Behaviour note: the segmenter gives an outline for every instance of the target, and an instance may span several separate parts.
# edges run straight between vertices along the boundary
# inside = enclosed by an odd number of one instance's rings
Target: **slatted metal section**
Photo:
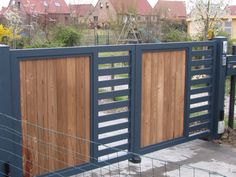
[[[232,56],[227,56],[227,75],[229,76],[236,75],[236,56],[234,55],[230,55]]]
[[[96,64],[97,74],[95,80],[97,86],[95,93],[96,97],[95,104],[96,109],[95,124],[96,133],[94,138],[98,144],[95,148],[95,155],[99,162],[114,162],[126,159],[128,158],[127,153],[130,146],[130,136],[131,94],[131,51],[125,48],[120,51],[118,47],[117,51],[110,52],[109,50],[100,52],[97,53],[97,60]]]
[[[197,43],[192,45],[191,50],[190,61],[191,59],[190,65],[191,69],[190,74],[191,81],[190,82],[190,95],[189,116],[189,136],[192,137],[199,136],[211,133],[212,127],[213,106],[214,92],[214,73],[215,63],[216,47],[215,43],[209,42],[203,42],[201,43]]]

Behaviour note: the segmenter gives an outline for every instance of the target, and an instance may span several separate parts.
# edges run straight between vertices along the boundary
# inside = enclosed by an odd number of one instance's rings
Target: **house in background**
[[[151,6],[147,0],[128,0],[130,1],[124,0],[99,0],[96,5],[93,12],[91,17],[94,21],[102,26],[103,26],[110,23],[110,22],[120,20],[129,13],[134,14],[137,18],[138,21],[144,21],[149,14],[150,14],[152,10]]]
[[[153,13],[151,14],[155,15],[161,19],[167,19],[180,21],[183,20],[185,21],[187,17],[186,6],[186,5],[185,1],[180,1],[162,0],[158,0],[158,1],[153,9]],[[153,20],[155,20],[154,18]]]
[[[32,25],[32,23],[37,22],[38,25],[44,28],[57,24],[62,24],[66,25],[69,24],[70,10],[65,1],[63,0],[10,0],[9,4],[7,8],[3,14],[4,15],[10,11],[12,11],[16,12],[21,16],[24,21],[23,24],[26,25]]]
[[[70,14],[73,20],[74,24],[77,24],[86,23],[89,18],[93,12],[94,8],[95,7],[91,4],[70,4],[69,6],[70,10]]]
[[[231,6],[227,6],[224,10],[222,10],[221,18],[217,21],[217,26],[218,30],[223,31],[227,33],[228,33],[229,37],[233,39],[236,39],[236,5],[229,5]],[[187,20],[188,26],[188,33],[192,38],[196,38],[197,37],[199,33],[199,29],[202,25],[197,22],[194,22],[193,18],[192,20],[192,16],[190,12],[189,17]],[[214,21],[213,17],[212,19],[211,17],[211,21]]]
[[[4,14],[7,9],[8,8],[2,7],[2,9],[0,11],[0,23],[3,24],[4,22]]]
[[[228,33],[231,38],[236,39],[236,5],[230,5],[232,6],[228,6],[227,9],[229,13],[229,15],[224,18],[223,24],[222,27],[223,25],[223,30]]]

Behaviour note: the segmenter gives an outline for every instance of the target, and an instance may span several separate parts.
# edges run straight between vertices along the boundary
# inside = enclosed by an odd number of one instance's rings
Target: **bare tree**
[[[16,48],[16,41],[17,35],[21,32],[23,28],[22,27],[23,21],[22,17],[21,17],[16,9],[11,9],[13,10],[9,10],[4,14],[4,18],[5,17],[7,21],[7,25],[9,28],[13,30],[13,48]]]
[[[208,31],[211,30],[216,30],[222,27],[222,21],[224,17],[228,14],[227,7],[229,3],[229,0],[191,0],[189,6],[191,7],[190,20],[193,25],[194,30],[198,31],[200,35],[200,36],[203,40],[207,39]]]

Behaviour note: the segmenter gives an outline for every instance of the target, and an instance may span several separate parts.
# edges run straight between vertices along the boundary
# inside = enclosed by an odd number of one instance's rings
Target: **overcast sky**
[[[96,4],[98,0],[64,0],[68,3],[91,3],[95,5]],[[2,6],[5,6],[5,8],[8,4],[10,0],[0,0],[0,10]],[[158,0],[148,0],[151,5],[154,6]],[[231,0],[232,4],[235,4],[236,6],[236,0]],[[185,0],[187,1],[189,0]]]

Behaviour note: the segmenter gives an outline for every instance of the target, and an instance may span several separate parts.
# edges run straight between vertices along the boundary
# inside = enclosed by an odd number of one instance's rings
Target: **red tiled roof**
[[[95,7],[91,4],[70,4],[69,6],[71,14],[74,15],[81,16],[83,17],[89,14],[94,8]]]
[[[236,15],[236,5],[230,5],[232,6],[228,6],[227,8],[229,11],[231,16],[232,15]]]
[[[69,14],[70,12],[69,8],[64,0],[19,0],[17,1],[21,2],[21,7],[25,12],[30,14],[34,12],[34,13],[41,14],[49,13],[56,14]]]
[[[187,17],[186,6],[185,1],[175,1],[163,0],[159,0],[155,6],[154,9],[155,12],[159,12],[161,16],[164,16],[170,18],[174,18],[185,19]]]
[[[129,11],[133,11],[137,13],[138,14],[143,15],[147,15],[151,12],[152,8],[148,1],[146,0],[110,0],[110,1],[117,12],[120,13]]]

